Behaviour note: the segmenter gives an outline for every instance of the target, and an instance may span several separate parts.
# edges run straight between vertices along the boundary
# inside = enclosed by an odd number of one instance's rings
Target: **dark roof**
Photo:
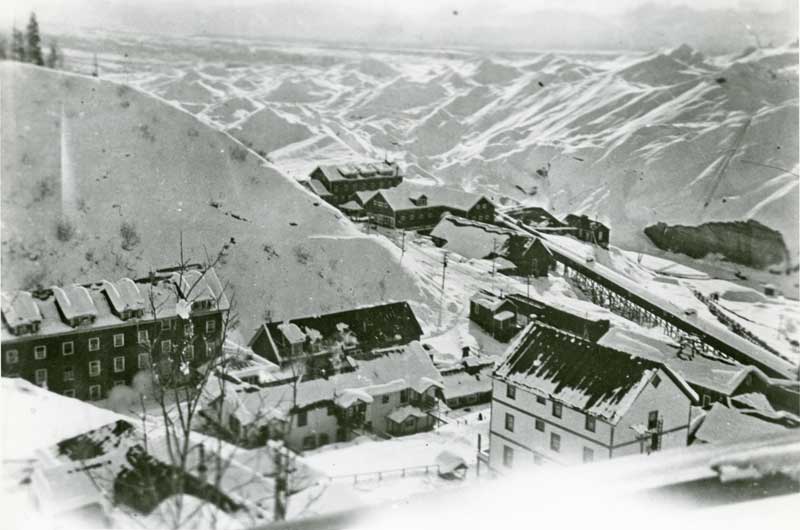
[[[536,225],[538,227],[563,227],[565,225],[545,209],[540,207],[520,207],[507,211],[506,214],[515,219],[518,219],[528,224]]]
[[[554,254],[543,244],[539,238],[529,236],[525,236],[514,234],[507,239],[499,250],[498,254],[510,260],[511,262],[519,264],[523,260],[529,258],[529,252],[533,252],[545,259],[552,259]]]
[[[584,228],[592,230],[602,229],[607,231],[609,230],[607,226],[595,220],[591,220],[588,216],[584,215],[568,214],[565,218],[564,222],[568,225],[578,228]]]
[[[420,338],[423,332],[417,319],[407,302],[396,302],[381,305],[364,307],[316,316],[310,316],[290,319],[286,321],[296,325],[301,330],[313,330],[319,333],[323,340],[336,336],[339,331],[338,326],[344,323],[359,343],[371,348],[378,348],[395,344],[405,344]],[[286,322],[271,322],[263,325],[248,344],[252,347],[261,333],[268,331],[271,337],[276,338],[281,335],[280,327]],[[276,347],[280,349],[280,343],[275,343]]]
[[[601,346],[544,324],[537,323],[530,326],[522,338],[512,349],[506,360],[494,373],[497,377],[530,389],[568,406],[602,418],[612,423],[618,422],[652,378],[661,370],[676,381],[686,394],[694,400],[696,396],[680,378],[661,364]]]

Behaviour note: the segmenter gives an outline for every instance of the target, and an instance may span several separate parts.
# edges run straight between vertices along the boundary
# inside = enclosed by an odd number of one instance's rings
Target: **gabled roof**
[[[486,197],[454,189],[435,186],[415,186],[408,184],[401,184],[400,186],[380,191],[381,195],[393,210],[409,210],[419,208],[428,208],[438,206],[446,206],[466,212],[470,210],[475,204]],[[412,199],[418,198],[421,194],[427,198],[425,206],[417,206]]]
[[[26,291],[15,291],[11,292],[2,292],[2,314],[7,324],[12,327],[31,324],[41,322],[42,316],[31,294]]]
[[[134,282],[129,278],[123,278],[115,282],[103,280],[103,288],[110,301],[112,306],[118,315],[126,311],[136,311],[143,310],[145,302],[142,293]]]
[[[360,178],[365,178],[382,177],[395,175],[400,176],[400,169],[396,162],[391,162],[381,161],[383,162],[361,163],[350,163],[338,165],[321,165],[317,167],[325,176],[329,181],[344,180],[352,180]]]
[[[403,406],[391,412],[386,418],[396,423],[403,423],[407,419],[412,417],[415,418],[425,418],[429,415],[416,407],[412,406]]]
[[[532,390],[553,400],[616,424],[625,414],[643,389],[660,370],[676,382],[683,392],[696,402],[697,396],[675,373],[658,363],[599,345],[541,323],[534,323],[529,326],[521,340],[514,345],[506,360],[494,373],[497,377]]]
[[[498,251],[514,233],[512,230],[494,225],[466,219],[452,215],[444,215],[431,232],[431,237],[445,241],[445,248],[468,258],[480,259],[489,257],[493,252],[497,253]]]
[[[91,297],[87,289],[80,285],[74,284],[68,286],[52,288],[59,308],[66,319],[71,320],[78,318],[97,316],[97,310]]]
[[[765,421],[725,406],[719,403],[715,403],[694,435],[696,440],[707,443],[722,443],[763,436],[768,436],[786,432],[787,428],[779,424]]]
[[[496,295],[490,292],[483,290],[481,290],[471,297],[470,301],[493,312],[499,310],[504,303],[511,303],[511,302],[502,297]]]
[[[360,396],[375,396],[410,388],[420,393],[424,392],[432,386],[443,387],[442,378],[427,353],[416,340],[404,347],[390,349],[370,359],[354,360],[355,371],[339,373],[329,377],[298,382],[296,397],[298,410],[329,402],[337,402],[340,396],[347,394],[346,404],[353,402]],[[294,385],[290,383],[282,385],[264,388],[241,396],[242,405],[250,411],[250,417],[267,412],[274,417],[284,416],[291,410],[294,397]],[[363,397],[361,401],[368,401],[368,397]]]
[[[491,373],[492,365],[487,365],[485,369],[471,375],[466,369],[448,372],[442,375],[444,386],[443,393],[446,400],[491,392],[492,388],[492,384]]]
[[[321,197],[331,196],[332,195],[323,182],[319,180],[315,179],[309,179],[307,182],[308,186],[310,187],[312,191]]]
[[[766,380],[766,376],[755,367],[743,365],[735,361],[699,353],[681,352],[679,345],[664,339],[658,339],[615,326],[613,326],[598,340],[598,344],[625,352],[640,357],[665,364],[679,374],[689,383],[730,396],[740,385],[749,374]]]
[[[317,337],[324,341],[335,337],[341,333],[339,327],[344,324],[360,343],[376,348],[397,344],[408,343],[421,337],[422,329],[408,302],[393,302],[385,304],[358,308],[315,316],[293,318],[286,321],[294,324],[308,335],[312,329]],[[262,325],[247,344],[253,348],[261,334],[265,332],[272,341],[281,357],[286,357],[277,338],[281,332],[278,328],[285,322],[272,322]]]

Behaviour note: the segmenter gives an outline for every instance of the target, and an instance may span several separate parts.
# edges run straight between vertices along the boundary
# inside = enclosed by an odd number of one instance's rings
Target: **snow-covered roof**
[[[296,406],[301,409],[326,402],[332,402],[346,407],[359,400],[367,402],[373,397],[410,388],[420,393],[424,392],[432,386],[443,387],[442,378],[425,351],[419,343],[415,341],[404,347],[395,348],[373,358],[354,360],[356,370],[336,374],[327,378],[299,381],[296,390]],[[295,395],[292,383],[260,389],[256,392],[246,393],[241,396],[242,404],[254,413],[272,408],[276,409],[281,415],[290,412]]]
[[[445,241],[445,248],[468,258],[479,259],[485,258],[491,255],[493,251],[497,252],[514,233],[512,230],[485,223],[469,220],[452,215],[444,215],[431,232],[431,237]]]
[[[491,293],[487,291],[481,290],[476,293],[470,300],[472,302],[492,312],[497,311],[507,300]]]
[[[289,322],[285,322],[278,325],[278,328],[289,343],[295,344],[300,343],[304,343],[306,336],[302,331],[296,324]]]
[[[386,416],[386,418],[396,423],[403,423],[407,419],[411,417],[418,418],[425,418],[429,415],[416,407],[408,405],[396,409]]]
[[[549,397],[570,407],[601,418],[615,424],[622,418],[643,389],[660,370],[675,380],[681,390],[696,402],[697,396],[678,375],[661,364],[597,344],[574,335],[540,323],[535,323],[528,327],[521,340],[513,346],[506,360],[495,372],[496,376],[507,381],[530,389],[535,393]]]
[[[379,193],[394,211],[441,206],[447,206],[465,212],[469,211],[483,196],[449,188],[428,186],[421,187],[404,184],[393,188],[382,190]],[[427,199],[424,205],[417,205],[412,199],[424,195]]]
[[[98,313],[93,300],[85,286],[74,284],[68,286],[52,288],[58,306],[65,318],[69,321],[77,318],[90,317],[96,317]]]
[[[491,392],[492,387],[491,370],[471,374],[462,369],[462,370],[444,374],[443,379],[444,387],[443,392],[445,400],[449,401],[453,399]]]
[[[178,302],[180,298],[171,273],[161,273],[152,278],[144,278],[133,281],[123,279],[117,282],[103,281],[96,283],[58,287],[36,293],[36,297],[23,297],[33,303],[40,315],[41,325],[36,333],[19,337],[13,334],[6,320],[6,301],[14,301],[14,293],[3,294],[3,312],[2,341],[24,340],[31,336],[45,336],[73,332],[74,330],[69,321],[76,318],[91,317],[92,321],[83,324],[81,329],[91,329],[125,324],[115,304],[122,308],[134,308],[141,306],[144,310],[143,318],[170,318],[178,315]],[[188,271],[184,277],[184,288],[196,284],[190,295],[193,300],[213,298],[217,300],[214,309],[228,310],[229,302],[213,269],[209,269],[201,280],[197,275],[200,271]],[[25,307],[26,315],[33,312],[32,307]],[[8,307],[13,309],[13,304]]]
[[[351,180],[357,178],[383,177],[396,175],[400,176],[399,166],[394,162],[389,162],[383,161],[381,162],[350,164],[352,163],[337,165],[320,165],[318,169],[324,174],[329,181],[342,180]]]
[[[514,313],[510,311],[503,311],[494,316],[494,320],[501,321],[512,319],[516,316],[515,315]]]
[[[688,383],[718,392],[724,395],[731,395],[751,372],[756,377],[767,379],[757,368],[743,365],[735,361],[700,353],[693,354],[689,351],[681,352],[679,345],[665,339],[659,339],[616,326],[612,326],[607,333],[598,340],[598,344],[657,362],[663,363],[681,375]]]
[[[762,420],[716,402],[706,415],[704,420],[695,434],[696,440],[707,443],[722,443],[729,442],[787,432],[787,428],[782,425]]]
[[[27,325],[41,322],[42,316],[31,294],[26,291],[15,291],[11,292],[2,292],[2,314],[7,324],[12,327],[16,327],[22,325]]]

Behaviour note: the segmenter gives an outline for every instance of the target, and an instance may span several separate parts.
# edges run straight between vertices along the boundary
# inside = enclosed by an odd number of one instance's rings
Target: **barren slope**
[[[123,85],[12,63],[0,63],[2,86],[2,276],[3,289],[146,274],[151,267],[169,266],[178,259],[181,232],[187,256],[199,261],[228,243],[227,257],[220,266],[220,276],[232,283],[245,337],[267,311],[273,318],[330,310],[359,304],[422,297],[416,284],[383,246],[357,232],[338,214],[223,133],[213,131],[186,112]],[[131,222],[140,241],[129,250],[122,249],[121,225]],[[57,225],[72,227],[57,234]]]

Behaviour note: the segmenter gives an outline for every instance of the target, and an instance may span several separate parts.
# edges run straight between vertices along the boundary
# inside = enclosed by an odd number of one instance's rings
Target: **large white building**
[[[666,365],[612,349],[550,326],[534,321],[512,347],[505,361],[494,373],[491,413],[489,465],[500,472],[521,463],[551,463],[567,465],[600,460],[687,445],[692,405],[697,403],[698,397],[682,378]]]

